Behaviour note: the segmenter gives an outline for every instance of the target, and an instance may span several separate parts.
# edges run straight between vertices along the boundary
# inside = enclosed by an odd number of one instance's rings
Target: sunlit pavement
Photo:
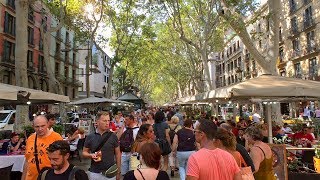
[[[84,170],[87,171],[90,165],[90,160],[88,159],[82,159],[82,162],[79,161],[78,157],[75,157],[71,159],[70,162],[71,164],[75,165]],[[170,176],[170,171],[168,171],[168,176],[169,174],[170,179],[175,180],[179,180],[180,178],[179,179],[179,174],[177,170],[175,173],[175,175],[172,179]]]

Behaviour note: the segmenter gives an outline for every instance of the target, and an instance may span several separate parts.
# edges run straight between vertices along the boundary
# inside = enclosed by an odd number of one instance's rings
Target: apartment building
[[[110,60],[111,60],[107,53],[102,50],[102,49],[97,47],[94,45],[92,49],[92,56],[90,61],[89,70],[89,80],[90,96],[103,97],[105,97],[108,84],[112,80],[109,78],[110,66]],[[80,72],[79,70],[80,75],[79,79],[82,83],[83,84],[79,89],[79,98],[85,98],[87,93],[86,86],[86,60],[88,53],[88,46],[82,46],[83,51],[79,51],[81,57],[79,66]],[[114,89],[114,87],[112,87],[112,97],[115,98]]]
[[[277,63],[277,68],[280,76],[293,77],[312,80],[320,80],[318,73],[319,66],[318,65],[320,48],[318,46],[320,42],[320,35],[317,31],[319,27],[318,23],[320,19],[319,15],[320,3],[319,1],[309,0],[282,0],[283,5],[280,13],[279,52],[279,57]],[[223,51],[219,53],[218,59],[216,65],[216,86],[221,87],[229,85],[258,76],[261,72],[258,65],[244,45],[239,37],[235,36],[226,46]],[[271,23],[267,20],[268,8],[267,4],[263,4],[259,10],[261,13],[255,22],[246,29],[255,41],[254,43],[260,52],[264,52],[268,49],[266,41],[268,41],[269,23]]]
[[[41,37],[40,28],[42,24],[46,23],[46,28],[54,27],[57,25],[57,21],[54,17],[47,13],[45,17],[38,13],[43,7],[38,3],[33,4],[35,5],[29,7],[28,22],[28,26],[26,30],[28,31],[28,52],[25,57],[27,58],[27,67],[29,88],[37,89],[50,92],[53,92],[53,87],[49,87],[49,80],[45,63],[45,61],[50,61],[51,67],[54,67],[56,76],[62,85],[63,86],[64,94],[68,96],[72,99],[77,96],[77,90],[81,83],[77,80],[76,73],[78,66],[77,52],[72,51],[74,35],[73,31],[63,27],[57,32],[52,32],[49,44],[44,44]],[[15,21],[16,17],[15,6],[15,0],[0,0],[0,7],[1,11],[0,16],[1,20],[0,31],[0,82],[15,85],[15,46],[16,30],[17,26]],[[45,59],[43,51],[44,46],[49,46],[50,52],[50,59]],[[62,49],[70,49],[63,55],[61,51]]]

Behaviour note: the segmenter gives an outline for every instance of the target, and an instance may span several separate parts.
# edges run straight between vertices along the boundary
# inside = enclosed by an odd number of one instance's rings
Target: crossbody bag
[[[116,162],[115,164],[108,168],[106,171],[102,172],[102,174],[108,178],[111,178],[117,175],[118,169]],[[97,152],[100,151],[103,146],[108,140],[111,137],[112,133],[113,132],[108,132],[108,133],[104,138],[93,152]],[[92,162],[93,163],[94,163],[93,159]]]

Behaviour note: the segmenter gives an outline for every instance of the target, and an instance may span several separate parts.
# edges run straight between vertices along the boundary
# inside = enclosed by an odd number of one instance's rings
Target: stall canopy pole
[[[266,103],[267,116],[266,121],[267,119],[268,127],[268,141],[271,145],[273,143],[272,134],[272,126],[271,111],[271,105],[269,102],[267,105]]]

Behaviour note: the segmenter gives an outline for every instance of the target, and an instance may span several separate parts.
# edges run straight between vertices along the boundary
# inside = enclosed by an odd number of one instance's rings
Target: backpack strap
[[[46,178],[47,172],[48,174],[49,169],[46,170],[41,173],[41,180],[45,180]]]
[[[177,124],[174,128],[173,130],[175,131],[179,124]],[[170,126],[169,125],[169,127],[170,127]]]
[[[81,170],[76,166],[74,166],[69,174],[68,179],[69,180],[75,180],[75,173],[79,170]]]

